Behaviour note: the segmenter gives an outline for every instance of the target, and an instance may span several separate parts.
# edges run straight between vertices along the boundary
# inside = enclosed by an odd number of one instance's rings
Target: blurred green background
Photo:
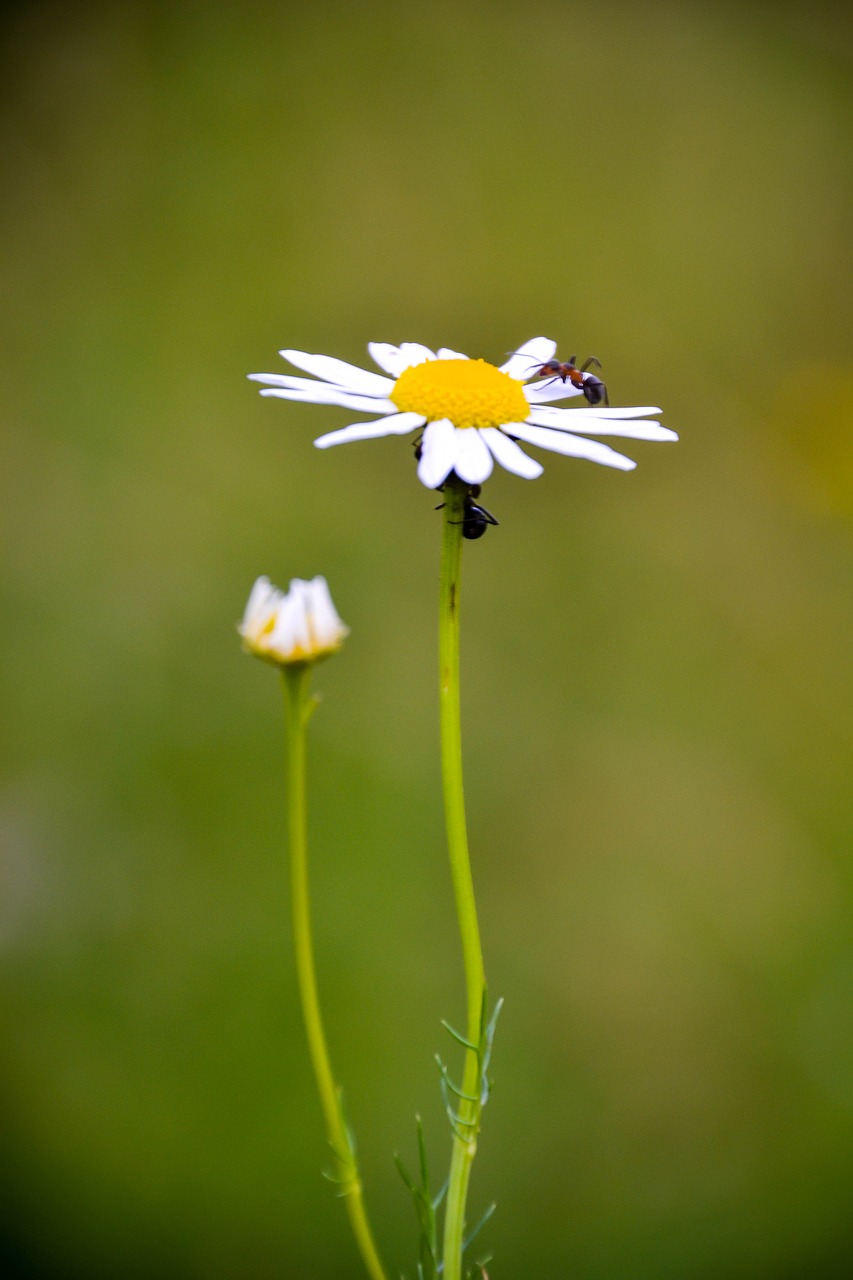
[[[679,445],[625,444],[640,466],[630,475],[550,455],[534,484],[496,471],[484,495],[502,526],[465,550],[463,685],[469,816],[491,991],[506,997],[470,1213],[499,1202],[483,1240],[493,1278],[822,1280],[853,1275],[853,865],[851,861],[850,517],[853,512],[853,346],[850,333],[851,21],[834,5],[578,2],[152,3],[18,4],[5,12],[2,47],[3,613],[2,956],[3,1266],[10,1277],[358,1278],[343,1211],[324,1180],[321,1125],[299,1024],[287,914],[279,696],[273,672],[241,655],[234,629],[255,576],[326,575],[352,638],[317,677],[325,699],[312,727],[312,846],[317,942],[331,1044],[358,1136],[372,1215],[393,1276],[414,1273],[415,1217],[390,1157],[414,1158],[414,1111],[422,1112],[437,1172],[450,1151],[432,1054],[446,1051],[440,1018],[461,1019],[463,996],[438,789],[435,652],[439,518],[399,438],[316,452],[312,437],[360,415],[260,399],[246,372],[285,369],[278,347],[322,351],[365,364],[368,339],[447,345],[496,360],[536,333],[601,360],[614,404],[662,404]]]

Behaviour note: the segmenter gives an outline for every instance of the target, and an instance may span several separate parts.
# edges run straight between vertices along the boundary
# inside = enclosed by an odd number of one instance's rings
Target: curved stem
[[[334,1080],[321,1016],[313,950],[307,861],[306,812],[306,727],[315,704],[309,693],[312,663],[297,663],[282,668],[287,744],[286,772],[292,920],[296,966],[303,1015],[310,1056],[320,1098],[328,1141],[334,1155],[334,1179],[339,1185],[359,1251],[371,1280],[386,1280],[367,1219],[353,1141],[344,1117],[340,1089]]]
[[[481,1109],[481,1059],[483,1039],[485,977],[466,831],[462,767],[459,666],[459,619],[462,530],[465,490],[455,479],[446,484],[441,565],[439,639],[441,751],[443,789],[449,857],[463,952],[467,999],[467,1019],[465,1063],[454,1134],[444,1228],[443,1280],[460,1280],[465,1226],[465,1210],[471,1167],[476,1151]]]

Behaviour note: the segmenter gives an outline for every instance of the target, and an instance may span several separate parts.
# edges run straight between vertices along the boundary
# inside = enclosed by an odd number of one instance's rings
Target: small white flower
[[[259,577],[252,588],[239,631],[246,651],[277,665],[316,661],[338,650],[349,631],[336,612],[325,578],[319,576],[310,581],[293,580],[286,594],[274,587],[266,577]]]
[[[557,343],[540,336],[527,342],[500,367],[442,347],[436,353],[419,344],[368,343],[370,355],[387,377],[334,358],[287,349],[279,353],[295,367],[314,376],[308,378],[275,374],[251,374],[251,379],[267,384],[261,395],[342,407],[374,415],[371,420],[358,422],[319,437],[314,443],[322,449],[343,442],[422,431],[417,475],[428,488],[438,488],[452,472],[470,486],[486,481],[496,460],[507,470],[525,478],[537,478],[544,468],[520,448],[517,441],[624,470],[634,469],[635,462],[598,441],[584,438],[587,433],[656,441],[677,440],[676,433],[647,418],[662,411],[655,407],[618,408],[600,407],[565,409],[547,403],[581,394],[581,389],[558,377],[529,382],[554,355]]]

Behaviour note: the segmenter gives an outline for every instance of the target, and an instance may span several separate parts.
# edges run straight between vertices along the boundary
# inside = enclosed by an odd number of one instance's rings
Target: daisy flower
[[[635,462],[598,441],[585,438],[589,434],[657,441],[677,440],[676,433],[647,418],[662,411],[655,407],[615,408],[607,407],[561,408],[549,403],[580,395],[581,389],[557,378],[537,379],[537,371],[555,355],[556,343],[542,336],[528,341],[500,367],[446,348],[435,351],[416,343],[368,343],[368,352],[383,374],[365,370],[336,358],[287,349],[280,353],[290,364],[312,377],[265,373],[249,375],[251,379],[266,384],[260,395],[341,407],[373,416],[321,436],[314,442],[319,449],[355,440],[422,432],[418,447],[418,477],[429,488],[439,488],[453,471],[466,484],[481,485],[491,473],[495,461],[514,474],[533,480],[543,472],[541,464],[522,450],[518,442],[623,470],[633,470]]]
[[[259,577],[252,588],[242,621],[238,629],[245,651],[280,666],[296,663],[314,662],[339,650],[349,630],[337,615],[325,578],[319,576],[310,581],[293,579],[286,594],[274,587],[267,577]]]

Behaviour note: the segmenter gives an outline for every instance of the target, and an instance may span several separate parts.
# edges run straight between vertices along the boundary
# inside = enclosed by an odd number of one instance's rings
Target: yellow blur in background
[[[285,370],[278,347],[326,352],[365,365],[368,340],[446,345],[497,362],[536,333],[556,338],[560,354],[598,355],[614,404],[661,404],[679,445],[624,444],[639,468],[629,475],[548,454],[535,483],[496,471],[483,497],[502,525],[464,550],[463,683],[466,783],[491,995],[507,998],[493,1057],[495,1086],[474,1171],[470,1215],[499,1202],[483,1238],[493,1280],[839,1280],[853,1273],[853,998],[850,621],[853,378],[849,221],[853,28],[837,5],[424,0],[422,4],[138,3],[17,4],[3,18],[2,77],[3,618],[0,961],[3,1037],[2,1267],[11,1278],[356,1279],[359,1265],[332,1190],[298,1013],[287,916],[281,712],[274,674],[242,656],[235,629],[253,579],[325,576],[352,637],[316,678],[325,698],[311,728],[311,840],[317,944],[331,1048],[358,1140],[369,1205],[392,1274],[415,1275],[416,1221],[391,1155],[414,1161],[414,1111],[423,1114],[434,1172],[445,1168],[451,1143],[433,1060],[464,1003],[438,789],[436,632],[439,520],[404,439],[315,451],[312,437],[352,420],[345,411],[261,400],[246,372]]]

